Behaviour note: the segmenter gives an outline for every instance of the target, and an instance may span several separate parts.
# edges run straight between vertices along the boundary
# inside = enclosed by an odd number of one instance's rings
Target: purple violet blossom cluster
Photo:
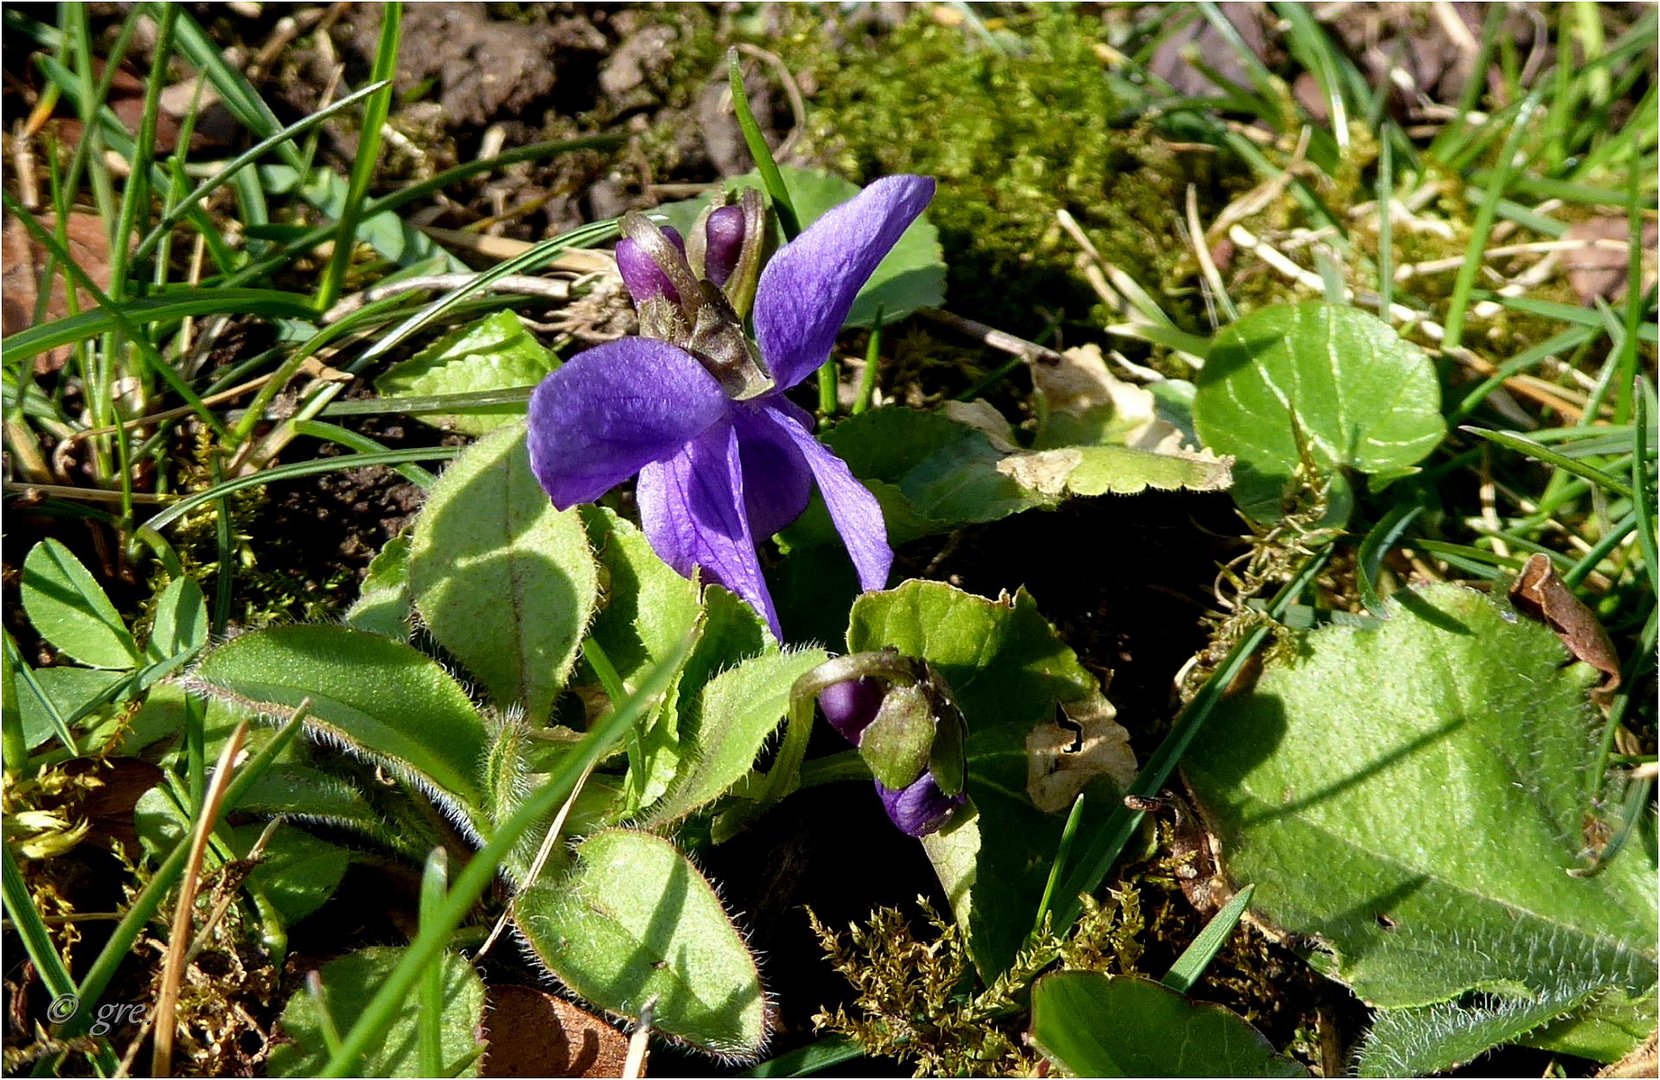
[[[715,209],[705,216],[690,243],[634,214],[617,249],[618,268],[641,314],[642,334],[583,351],[543,380],[531,399],[529,449],[533,473],[559,509],[592,500],[638,472],[637,498],[643,531],[656,553],[682,576],[701,575],[732,590],[765,617],[775,636],[783,637],[755,547],[803,513],[816,483],[866,590],[884,588],[893,557],[877,500],[814,435],[812,417],[784,395],[824,363],[861,286],[934,194],[934,182],[921,176],[897,176],[877,180],[852,199],[828,212],[775,254],[754,281],[763,222],[758,201]],[[753,285],[753,342],[743,331],[749,300],[741,263]]]

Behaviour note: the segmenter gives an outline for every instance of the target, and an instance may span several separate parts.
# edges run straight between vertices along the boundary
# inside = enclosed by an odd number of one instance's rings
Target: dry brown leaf
[[[35,242],[21,221],[8,215],[0,232],[4,269],[0,276],[0,332],[7,336],[30,327],[39,297],[38,281],[49,259],[46,250]],[[110,282],[109,245],[102,220],[95,213],[72,211],[65,225],[69,255],[101,290],[107,290]],[[63,318],[69,313],[63,271],[59,267],[54,273],[45,315],[48,320]],[[35,373],[46,374],[62,368],[73,351],[67,345],[36,356]],[[77,310],[84,311],[94,305],[90,293],[77,288]],[[52,220],[43,216],[36,218],[48,232],[54,228]]]
[[[1084,788],[1101,776],[1112,780],[1121,790],[1129,787],[1138,769],[1126,730],[1116,722],[1116,710],[1104,696],[1097,694],[1086,701],[1061,705],[1067,723],[1052,721],[1037,726],[1027,735],[1028,795],[1040,810],[1053,813],[1067,808]]]
[[[1557,574],[1548,555],[1533,554],[1508,593],[1511,603],[1523,614],[1550,627],[1562,641],[1574,657],[1603,673],[1604,680],[1594,693],[1600,700],[1607,701],[1621,683],[1620,661],[1606,632],[1593,612],[1581,602]]]
[[[628,1038],[600,1018],[547,991],[521,985],[494,985],[487,987],[482,1036],[489,1044],[480,1066],[483,1077],[620,1077],[628,1049]]]

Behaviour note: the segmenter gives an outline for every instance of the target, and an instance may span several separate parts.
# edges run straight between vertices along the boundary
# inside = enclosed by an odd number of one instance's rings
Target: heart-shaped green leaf
[[[1327,473],[1342,468],[1397,477],[1428,455],[1446,435],[1435,368],[1424,350],[1400,338],[1388,324],[1361,310],[1315,302],[1262,308],[1220,331],[1196,380],[1193,420],[1207,448],[1237,458],[1234,498],[1245,511],[1261,522],[1278,518],[1283,489],[1306,452],[1309,459]]]
[[[560,364],[557,358],[530,334],[514,311],[500,311],[449,333],[377,378],[374,386],[384,398],[401,399],[532,387]],[[418,420],[473,436],[484,435],[526,414],[525,401],[494,405],[476,405],[445,414],[416,413]]]
[[[1041,977],[1032,989],[1032,1038],[1045,1055],[1069,1074],[1082,1077],[1225,1076],[1250,1077],[1307,1077],[1305,1068],[1275,1053],[1268,1041],[1240,1017],[1217,1005],[1189,1002],[1183,995],[1151,980],[1127,976],[1113,978],[1089,971],[1063,971]]]
[[[1079,791],[1088,791],[1081,829],[1102,821],[1136,772],[1127,738],[1097,682],[1038,612],[1035,601],[1024,590],[994,602],[942,584],[917,580],[890,591],[865,594],[854,605],[847,636],[850,653],[894,647],[903,655],[925,659],[947,683],[967,722],[968,791],[974,807],[923,841],[961,925],[966,926],[970,953],[981,973],[991,979],[1007,967],[1032,927],[1068,808]]]

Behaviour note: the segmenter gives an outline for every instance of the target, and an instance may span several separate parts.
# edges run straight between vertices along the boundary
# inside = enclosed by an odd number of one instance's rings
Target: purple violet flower
[[[954,796],[945,796],[931,772],[925,771],[918,779],[903,789],[895,791],[886,787],[879,782],[874,782],[879,796],[887,813],[894,825],[909,836],[921,838],[937,830],[946,823],[957,809],[966,803],[967,795],[961,792]]]
[[[755,544],[785,527],[804,511],[816,482],[866,590],[883,588],[893,559],[878,502],[841,461],[813,436],[813,418],[783,395],[824,364],[859,289],[933,195],[934,182],[921,176],[881,178],[812,224],[767,263],[756,288],[753,316],[756,346],[743,356],[731,348],[742,327],[713,284],[704,289],[697,324],[671,342],[636,336],[583,351],[544,379],[531,398],[529,448],[532,471],[558,508],[594,500],[635,473],[642,528],[654,550],[676,571],[690,578],[695,570],[735,592],[765,617],[776,637],[782,633],[763,577]],[[636,265],[641,284],[659,284]]]

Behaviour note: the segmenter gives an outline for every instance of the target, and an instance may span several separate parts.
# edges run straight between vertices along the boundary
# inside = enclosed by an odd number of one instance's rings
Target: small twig
[[[212,780],[204,796],[191,840],[191,845],[170,930],[169,942],[155,1008],[155,1035],[151,1073],[156,1076],[170,1076],[173,1045],[176,1032],[176,1011],[191,928],[193,909],[208,841],[219,816],[221,805],[248,732],[248,722],[245,718],[236,727],[219,755]]]
[[[41,484],[18,481],[4,481],[3,488],[4,493],[47,498],[59,498],[77,501],[120,503],[124,495],[118,491],[69,485]],[[134,492],[130,497],[134,503],[164,505],[176,500],[176,496]]]
[[[780,144],[775,153],[775,159],[781,160],[788,157],[805,129],[807,112],[802,94],[787,65],[781,57],[756,45],[739,42],[736,47],[739,51],[766,63],[774,69],[784,89],[793,117],[792,129]]]
[[[628,1050],[621,1074],[621,1080],[638,1080],[643,1074],[647,1053],[649,1037],[652,1027],[657,996],[653,995],[647,999],[641,1008],[638,1023],[630,1037]]]
[[[235,887],[221,890],[221,895],[191,944],[184,961],[187,967],[207,944],[214,929],[227,912],[239,892]],[[263,858],[265,849],[276,830],[282,823],[282,818],[272,818],[242,861],[248,863],[257,863]]]
[[[420,224],[419,231],[435,240],[464,251],[500,261],[505,261],[523,254],[537,245],[531,242]],[[562,251],[547,264],[549,269],[581,274],[594,273],[617,274],[614,258],[606,251],[582,248],[573,248]]]
[[[1209,287],[1212,296],[1229,322],[1237,320],[1238,314],[1226,291],[1224,282],[1211,254],[1206,231],[1202,228],[1198,213],[1196,186],[1189,184],[1186,191],[1186,218],[1196,258],[1203,278]]]
[[[1510,553],[1509,546],[1500,534],[1503,529],[1496,510],[1495,487],[1492,476],[1489,448],[1484,445],[1481,452],[1478,494],[1482,521],[1489,533],[1492,541],[1494,554],[1508,559]]]
[[[469,285],[481,275],[473,273],[447,273],[420,276],[379,284],[342,299],[323,316],[323,323],[330,324],[371,303],[413,291],[445,291],[458,289]],[[494,280],[486,286],[488,291],[529,295],[560,303],[570,300],[572,283],[566,280],[542,278],[525,275],[508,275]]]
[[[516,910],[518,900],[536,881],[555,847],[566,820],[598,761],[590,763],[579,776],[570,794],[552,821],[540,847],[523,881],[513,899],[498,919],[487,938],[472,958],[475,962],[486,954],[503,932]]]
[[[1051,365],[1060,363],[1063,358],[1058,352],[979,322],[939,309],[921,309],[918,314],[982,345],[1028,361]]]

